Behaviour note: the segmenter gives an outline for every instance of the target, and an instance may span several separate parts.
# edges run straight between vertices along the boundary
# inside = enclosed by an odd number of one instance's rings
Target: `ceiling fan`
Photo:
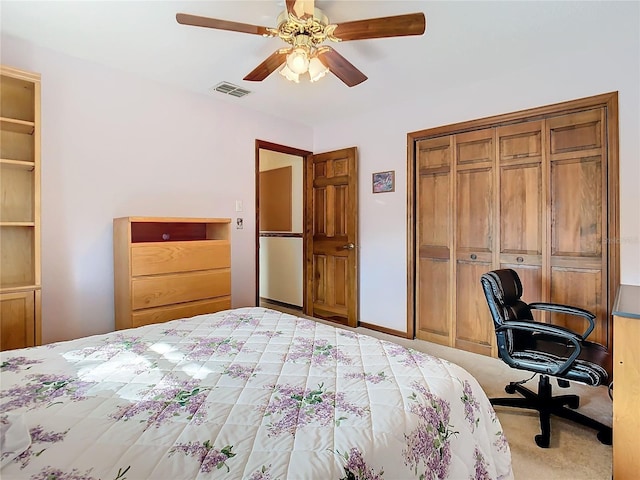
[[[307,74],[312,82],[321,78],[329,71],[350,87],[360,84],[368,77],[330,46],[322,44],[327,40],[334,42],[402,36],[421,35],[425,32],[426,21],[423,13],[416,13],[331,24],[325,14],[315,6],[314,0],[286,0],[286,9],[277,19],[277,28],[272,28],[181,13],[176,14],[176,21],[181,24],[260,35],[266,37],[278,37],[291,46],[279,49],[273,53],[243,79],[249,81],[262,81],[281,66],[280,73],[288,79],[297,83],[302,75]]]

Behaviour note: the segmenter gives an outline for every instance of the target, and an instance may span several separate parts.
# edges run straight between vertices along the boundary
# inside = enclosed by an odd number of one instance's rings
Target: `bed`
[[[2,435],[2,479],[116,480],[217,478],[258,480],[277,479],[363,480],[384,479],[513,479],[509,447],[496,414],[476,380],[461,367],[436,357],[349,330],[263,308],[248,307],[37,347],[1,352],[0,424]]]

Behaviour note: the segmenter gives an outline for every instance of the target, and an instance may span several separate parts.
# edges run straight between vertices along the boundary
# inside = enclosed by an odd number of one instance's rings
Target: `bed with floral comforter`
[[[368,336],[263,308],[243,308],[33,348],[1,352],[0,424],[2,435],[2,479],[103,480],[224,478],[257,480],[262,479],[466,479],[513,478],[509,448],[494,410],[476,380],[462,368],[436,357]]]

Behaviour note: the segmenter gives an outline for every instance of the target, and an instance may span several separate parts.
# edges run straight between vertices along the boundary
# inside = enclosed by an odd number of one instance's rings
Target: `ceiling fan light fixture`
[[[289,68],[287,63],[285,63],[283,67],[279,72],[280,74],[288,80],[297,83],[299,83],[299,74],[298,74],[294,72]]]
[[[310,61],[308,70],[311,82],[314,82],[324,77],[329,71],[329,70],[317,57],[313,57]]]
[[[299,75],[307,72],[309,67],[309,59],[308,50],[303,47],[297,47],[292,50],[292,52],[287,55],[287,59],[286,64],[289,70],[294,73]]]

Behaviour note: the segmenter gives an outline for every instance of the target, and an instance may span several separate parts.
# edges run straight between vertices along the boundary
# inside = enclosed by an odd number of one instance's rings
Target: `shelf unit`
[[[41,344],[41,311],[40,208],[40,100],[41,82],[40,75],[6,66],[0,66],[0,286],[0,350],[20,348]]]
[[[231,308],[231,263],[230,218],[220,218],[120,217],[113,220],[114,237],[115,326],[118,330],[214,312]]]

